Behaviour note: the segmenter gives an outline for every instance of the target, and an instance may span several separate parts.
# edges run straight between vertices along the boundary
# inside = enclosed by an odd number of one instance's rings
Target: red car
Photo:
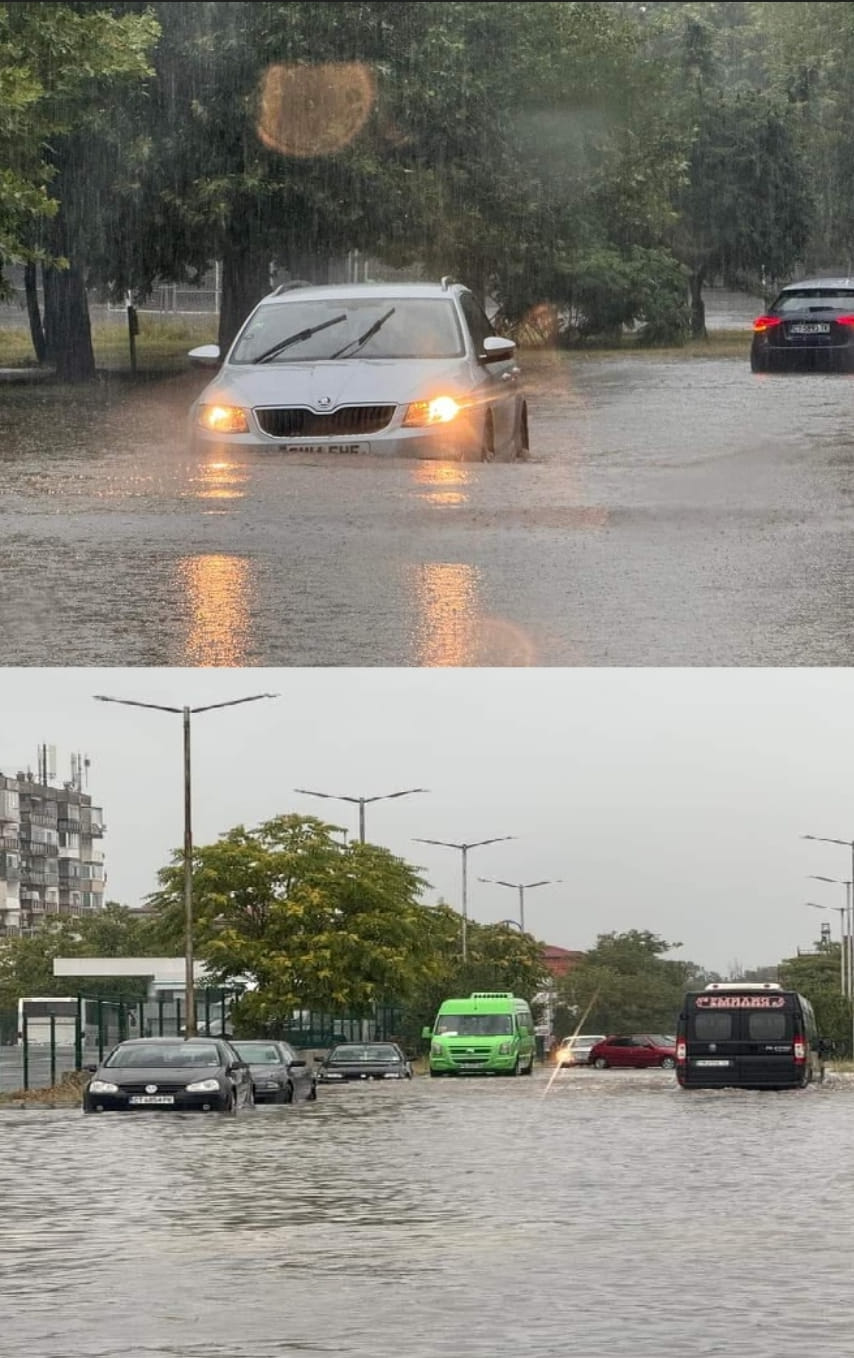
[[[656,1067],[669,1069],[675,1067],[675,1037],[656,1034],[611,1035],[591,1048],[587,1063],[599,1069],[622,1067],[643,1068]]]

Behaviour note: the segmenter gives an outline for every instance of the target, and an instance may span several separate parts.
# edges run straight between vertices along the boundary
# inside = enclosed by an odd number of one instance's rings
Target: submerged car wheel
[[[288,1104],[292,1102],[294,1093],[292,1084],[288,1082],[277,1092],[275,1102],[282,1104]]]
[[[596,1058],[593,1064],[596,1069],[605,1069],[609,1066],[607,1061],[604,1057]]]
[[[673,1069],[675,1066],[675,1059],[671,1057],[666,1057],[661,1060],[660,1065],[661,1069]]]

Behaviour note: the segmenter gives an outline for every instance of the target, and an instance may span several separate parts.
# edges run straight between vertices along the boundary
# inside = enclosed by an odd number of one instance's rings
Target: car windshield
[[[218,1049],[213,1045],[181,1043],[174,1044],[162,1043],[137,1043],[117,1048],[104,1062],[104,1066],[124,1068],[132,1067],[143,1068],[187,1068],[219,1066],[221,1061]]]
[[[232,1044],[243,1059],[250,1064],[282,1064],[285,1058],[281,1052],[272,1044],[256,1042],[238,1042]]]
[[[341,1063],[394,1062],[400,1059],[398,1051],[390,1045],[357,1045],[342,1045],[332,1050],[329,1059],[330,1064]]]
[[[435,1031],[437,1035],[455,1036],[496,1036],[509,1034],[513,1032],[512,1016],[507,1014],[475,1014],[442,1015],[438,1018]]]
[[[773,311],[786,313],[819,310],[854,311],[854,291],[824,288],[812,288],[783,293],[774,304]]]
[[[419,359],[460,357],[464,351],[462,336],[452,300],[441,298],[403,298],[384,295],[373,298],[342,298],[292,300],[262,304],[250,319],[238,339],[228,362],[235,364],[276,363],[345,359]]]

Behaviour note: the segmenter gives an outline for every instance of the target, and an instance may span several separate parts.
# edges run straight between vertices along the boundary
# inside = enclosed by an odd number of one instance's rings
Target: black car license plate
[[[365,455],[370,453],[370,444],[366,442],[343,442],[326,444],[290,443],[283,443],[278,446],[283,451],[296,454],[302,454]]]

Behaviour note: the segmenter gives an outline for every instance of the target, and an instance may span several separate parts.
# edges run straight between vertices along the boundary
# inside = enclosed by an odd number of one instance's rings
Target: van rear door
[[[795,1038],[803,1038],[803,1028],[792,995],[757,996],[730,994],[709,996],[704,993],[692,996],[686,1015],[686,1056],[685,1083],[709,1086],[777,1087],[801,1083],[804,1062],[795,1060]]]

